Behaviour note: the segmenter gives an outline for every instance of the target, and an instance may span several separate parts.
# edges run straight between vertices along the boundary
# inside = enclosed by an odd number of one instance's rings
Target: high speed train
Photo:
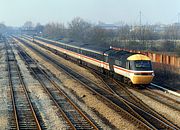
[[[125,83],[137,85],[144,84],[150,84],[154,76],[154,71],[153,71],[151,62],[150,58],[142,54],[134,53],[126,51],[121,50],[117,50],[110,48],[106,48],[93,46],[88,44],[74,42],[66,43],[51,40],[36,36],[33,40],[37,43],[43,46],[50,48],[55,51],[71,58],[79,62],[80,63],[85,64],[108,74],[112,75],[116,75],[124,81]]]

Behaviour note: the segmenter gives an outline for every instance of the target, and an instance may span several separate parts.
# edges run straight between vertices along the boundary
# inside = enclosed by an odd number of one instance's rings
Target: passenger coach
[[[118,77],[122,78],[125,83],[132,84],[150,84],[154,76],[154,73],[152,67],[150,58],[144,55],[130,52],[121,50],[115,50],[111,48],[99,48],[88,44],[73,42],[69,43],[65,43],[49,40],[43,38],[37,37],[35,37],[35,42],[37,42],[44,45],[49,47],[64,55],[69,57],[74,60],[77,60],[79,63],[88,65],[89,66],[94,68],[111,75],[118,75]],[[38,40],[45,42],[43,43],[36,40]]]

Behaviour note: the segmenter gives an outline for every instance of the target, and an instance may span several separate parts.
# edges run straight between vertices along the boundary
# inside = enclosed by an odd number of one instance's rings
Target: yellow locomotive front
[[[127,58],[127,59],[129,62],[129,68],[131,73],[130,73],[129,77],[132,83],[135,84],[147,84],[151,83],[152,80],[154,76],[154,71],[152,70],[152,66],[150,58],[144,55],[140,54],[134,54]]]

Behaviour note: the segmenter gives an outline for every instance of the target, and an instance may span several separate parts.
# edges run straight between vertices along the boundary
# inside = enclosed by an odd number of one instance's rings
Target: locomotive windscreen
[[[130,62],[130,66],[131,70],[135,70],[148,71],[152,70],[152,68],[151,61],[143,60],[138,60],[136,61],[132,61]]]

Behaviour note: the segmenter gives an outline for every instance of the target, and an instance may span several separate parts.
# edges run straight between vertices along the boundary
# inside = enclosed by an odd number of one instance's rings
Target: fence
[[[135,50],[131,50],[118,48],[113,47],[113,49],[120,50],[125,50],[131,52],[139,53],[147,55],[152,61],[153,62],[161,63],[163,64],[170,65],[175,67],[180,68],[180,57],[173,55],[164,54],[152,52],[148,52]]]

